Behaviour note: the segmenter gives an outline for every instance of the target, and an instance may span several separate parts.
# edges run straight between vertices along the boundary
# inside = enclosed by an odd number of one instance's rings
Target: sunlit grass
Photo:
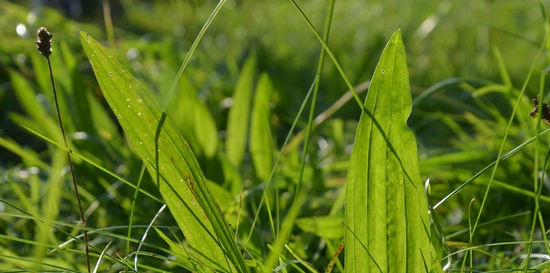
[[[459,5],[445,1],[423,1],[422,9],[414,8],[410,2],[337,2],[333,11],[322,1],[297,2],[302,14],[290,3],[226,2],[218,13],[213,13],[215,3],[194,4],[190,2],[162,3],[146,6],[139,1],[122,1],[128,15],[114,22],[115,43],[109,45],[108,52],[141,81],[152,101],[160,107],[174,123],[174,132],[187,140],[227,223],[230,236],[249,271],[321,272],[332,263],[332,272],[345,272],[344,254],[335,257],[347,227],[343,225],[345,196],[344,185],[364,94],[360,94],[343,105],[337,99],[369,80],[390,35],[400,27],[406,49],[413,97],[412,117],[408,122],[419,141],[420,181],[430,180],[429,204],[433,205],[450,251],[441,254],[450,258],[452,270],[480,271],[548,269],[547,219],[548,207],[546,124],[528,116],[533,108],[531,99],[538,95],[545,102],[547,55],[535,55],[541,46],[545,50],[545,22],[540,3],[473,3]],[[89,224],[93,264],[99,272],[139,272],[197,271],[212,261],[185,250],[191,241],[173,217],[178,211],[160,209],[168,198],[159,194],[155,163],[144,169],[147,162],[136,150],[139,141],[122,132],[114,112],[106,105],[77,38],[75,23],[48,9],[38,23],[54,27],[54,62],[68,131]],[[57,129],[46,77],[36,72],[45,69],[41,60],[32,50],[33,37],[6,36],[10,42],[0,46],[0,58],[10,65],[9,76],[0,74],[10,85],[0,85],[0,97],[7,126],[1,132],[2,155],[0,187],[0,271],[37,269],[74,272],[84,272],[85,262],[73,194],[67,182],[62,141]],[[25,11],[7,3],[1,25],[24,20]],[[331,33],[323,49],[331,52],[322,63],[323,36],[329,28],[322,24],[333,16]],[[78,30],[85,30],[100,41],[107,37],[95,27],[78,23]],[[203,36],[197,35],[211,14],[213,21]],[[318,119],[312,118],[332,106],[337,109]],[[142,14],[163,14],[152,21]],[[186,16],[168,16],[177,9]],[[188,51],[196,40],[196,51]]]

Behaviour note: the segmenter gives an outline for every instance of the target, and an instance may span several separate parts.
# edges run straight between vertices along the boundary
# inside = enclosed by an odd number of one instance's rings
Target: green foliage
[[[534,96],[547,103],[548,29],[544,1],[530,3],[503,1],[339,1],[328,14],[326,1],[284,2],[275,1],[112,1],[113,23],[104,34],[99,11],[88,8],[102,1],[85,1],[79,23],[55,10],[1,0],[0,33],[5,41],[0,44],[0,124],[0,271],[48,271],[81,272],[86,268],[79,224],[75,222],[75,200],[67,175],[65,153],[55,116],[46,62],[35,50],[33,31],[43,24],[54,33],[52,63],[70,149],[73,154],[91,239],[92,258],[98,272],[248,272],[332,272],[389,270],[419,272],[440,270],[440,263],[458,271],[548,271],[548,168],[548,136],[545,123],[528,117]],[[108,40],[108,51],[84,34],[84,52],[77,36],[82,29],[100,40]],[[302,117],[307,106],[312,108],[312,120]],[[427,201],[422,181],[430,179]],[[330,20],[335,19],[320,32],[321,22]],[[366,100],[360,93],[370,86]],[[322,49],[331,62],[319,57]],[[159,210],[165,203],[171,212]]]
[[[249,58],[243,67],[235,87],[235,91],[233,95],[233,104],[228,113],[226,148],[226,153],[229,161],[238,168],[242,165],[242,162],[246,148],[248,131],[250,122],[251,100],[253,92],[253,84],[256,66],[256,58]]]
[[[150,92],[109,54],[101,45],[86,33],[81,32],[82,43],[106,99],[132,144],[134,149],[144,162],[155,184],[183,233],[190,247],[185,249],[190,257],[197,257],[205,265],[194,265],[201,270],[211,269],[223,272],[247,272],[246,267],[219,208],[206,184],[206,179],[194,155],[186,141],[180,137],[171,121],[150,96]]]

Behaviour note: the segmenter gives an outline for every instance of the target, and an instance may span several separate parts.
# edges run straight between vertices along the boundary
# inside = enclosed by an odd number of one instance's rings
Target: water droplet
[[[121,119],[119,118],[123,117],[119,114],[118,116],[117,114],[117,118]]]
[[[126,106],[129,108],[131,108],[131,105],[129,104]]]
[[[138,112],[137,115],[140,116],[141,116],[141,112]]]
[[[124,70],[126,69],[122,68],[121,71],[123,73],[126,71]]]
[[[142,145],[144,143],[141,141],[139,141],[139,144]]]
[[[110,75],[108,76],[112,76],[113,73],[111,72],[107,73]]]
[[[196,205],[196,202],[194,201],[192,201],[192,205]]]
[[[141,98],[139,98],[138,97],[137,102],[141,104],[143,102]]]
[[[126,102],[129,102],[130,100],[130,98],[126,98]]]

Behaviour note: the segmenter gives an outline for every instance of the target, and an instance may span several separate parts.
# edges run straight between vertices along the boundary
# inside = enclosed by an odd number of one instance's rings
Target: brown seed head
[[[54,36],[44,27],[40,27],[37,32],[37,37],[38,37],[36,42],[38,51],[43,55],[46,57],[50,57],[48,56],[52,54],[51,42],[51,38]]]
[[[550,106],[546,103],[542,102],[544,103],[541,103],[542,108],[541,111],[541,116],[540,118],[550,125]],[[536,99],[532,99],[533,105],[534,103],[534,107],[533,111],[528,115],[534,118],[536,118],[539,112],[539,101]]]

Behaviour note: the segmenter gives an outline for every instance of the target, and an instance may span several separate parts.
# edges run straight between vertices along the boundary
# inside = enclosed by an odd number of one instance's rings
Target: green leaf
[[[416,139],[406,123],[411,111],[411,98],[404,46],[401,39],[401,35],[398,30],[391,38],[384,50],[375,71],[357,130],[346,185],[345,221],[346,225],[345,242],[345,272],[412,272],[441,271],[439,262],[430,241],[430,228],[427,203],[420,177]]]
[[[188,79],[182,76],[179,83],[180,89],[176,97],[171,103],[167,110],[170,114],[178,123],[179,130],[184,138],[188,140],[195,152],[202,154],[211,159],[216,153],[218,148],[218,136],[215,122],[208,108],[200,98],[197,91],[188,80]]]
[[[185,236],[187,251],[204,270],[210,269],[221,272],[247,272],[244,260],[234,240],[234,235],[229,228],[207,186],[206,180],[194,155],[183,138],[178,134],[172,122],[150,96],[150,92],[95,40],[85,32],[80,33],[84,50],[89,59],[105,98],[136,152],[144,162],[163,198]]]
[[[32,128],[57,141],[61,142],[62,140],[58,126],[55,121],[51,119],[42,103],[38,100],[33,88],[29,82],[22,76],[18,73],[10,70],[10,81],[13,87],[14,92],[20,104],[29,116],[31,118],[28,123],[28,124],[32,123]],[[47,90],[51,90],[51,88]]]
[[[330,215],[326,216],[308,217],[297,219],[296,221],[296,225],[303,230],[314,234],[326,240],[329,239],[341,239],[344,234],[344,230],[342,226],[342,215]]]
[[[228,159],[234,166],[239,167],[241,166],[245,151],[249,125],[251,103],[256,63],[256,58],[253,56],[248,58],[243,67],[236,85],[233,97],[233,104],[228,114],[227,128],[226,151]]]
[[[256,89],[251,119],[250,138],[250,153],[255,169],[257,177],[264,182],[268,180],[273,166],[274,158],[274,150],[273,137],[271,131],[271,115],[270,104],[273,87],[268,75],[264,73],[260,78]]]

